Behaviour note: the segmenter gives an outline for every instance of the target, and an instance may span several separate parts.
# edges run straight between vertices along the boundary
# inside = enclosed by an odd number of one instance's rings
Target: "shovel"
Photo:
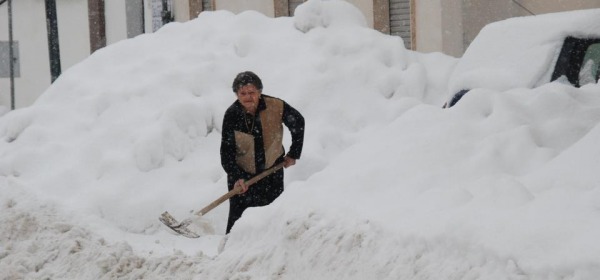
[[[199,217],[191,217],[179,222],[166,210],[159,218],[161,222],[174,231],[179,234],[189,238],[196,238],[200,237],[200,234],[194,232],[187,227],[194,221],[193,219]],[[201,217],[225,201],[241,192],[241,188],[235,188],[223,195],[204,208],[194,213],[194,215]],[[283,162],[264,171],[256,176],[245,182],[248,186],[252,185],[267,176],[283,168],[284,164]]]

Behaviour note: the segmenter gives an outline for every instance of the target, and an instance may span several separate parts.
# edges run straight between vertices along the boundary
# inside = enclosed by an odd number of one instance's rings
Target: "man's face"
[[[260,95],[260,91],[252,84],[247,84],[238,89],[237,96],[238,100],[248,112],[254,114],[256,111],[258,104]]]

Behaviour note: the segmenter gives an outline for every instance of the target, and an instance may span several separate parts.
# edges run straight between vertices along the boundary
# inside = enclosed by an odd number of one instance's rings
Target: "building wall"
[[[512,3],[509,1],[485,0],[463,0],[463,7],[462,16],[465,23],[463,27],[464,41],[463,45],[464,47],[462,52],[474,39],[482,28],[489,23],[513,17],[511,14],[511,9]],[[546,1],[555,1],[553,0],[543,0]]]
[[[567,11],[585,9],[600,8],[600,0],[546,0],[548,1],[540,0],[520,0],[519,3],[526,9],[536,14],[550,13],[552,12]],[[528,15],[529,13],[522,8],[517,6],[513,1],[513,8],[520,10],[522,15]]]
[[[90,55],[90,49],[88,11],[88,6],[87,1],[65,1],[57,6],[57,12],[59,35],[59,41],[61,56],[61,69],[67,69]],[[61,1],[57,1],[58,5]]]
[[[434,51],[440,52],[457,57],[462,56],[464,49],[464,33],[463,18],[460,16],[463,9],[463,0],[446,0],[442,2],[442,11],[441,15],[442,21],[442,39],[443,43],[442,46]]]
[[[449,1],[447,0],[417,0],[415,3],[415,33],[416,33],[415,40],[415,46],[417,51],[424,52],[432,52],[441,51],[443,48],[443,34],[444,26],[442,26],[442,1]]]
[[[105,10],[106,18],[105,16],[106,28],[106,37],[107,45],[109,45],[125,39],[127,39],[127,29],[126,8],[125,1],[119,0],[105,0]]]
[[[368,26],[372,28],[374,27],[374,15],[373,0],[345,0],[348,2],[352,4],[356,7],[362,12],[365,17]]]
[[[270,17],[274,17],[274,5],[273,0],[214,0],[215,10],[227,10],[237,14],[247,10],[253,10],[261,13],[265,15]]]
[[[45,3],[39,0],[12,0],[13,40],[19,43],[18,55],[19,59],[20,76],[14,78],[15,98],[15,108],[30,106],[51,84]],[[90,55],[90,38],[87,0],[74,0],[68,1],[56,0],[61,69],[63,73]],[[108,45],[128,38],[128,30],[126,10],[126,2],[122,0],[105,0],[106,39]],[[4,3],[0,8],[0,41],[8,42],[8,4]],[[9,78],[0,78],[0,106],[10,108],[11,100]],[[152,0],[144,0],[145,17],[144,18],[146,30],[151,30],[152,20],[150,5]]]
[[[190,5],[189,0],[173,0],[173,7],[175,19],[176,22],[183,22],[187,21],[191,19],[190,10]]]
[[[13,35],[13,40],[19,42],[20,76],[14,78],[15,98],[15,107],[19,108],[31,105],[47,88],[50,84],[51,77],[50,73],[48,43],[45,5],[44,1],[25,0],[12,1]],[[90,53],[88,10],[87,1],[81,0],[77,1],[57,1],[57,21],[59,38],[60,58],[62,72],[86,58]],[[10,78],[0,78],[0,106],[10,107],[11,100],[10,93]],[[8,42],[7,2],[0,7],[0,40]]]

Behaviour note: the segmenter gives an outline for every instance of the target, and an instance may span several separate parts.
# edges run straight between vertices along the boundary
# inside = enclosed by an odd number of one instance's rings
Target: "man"
[[[229,191],[235,188],[241,189],[240,193],[230,199],[230,209],[226,232],[228,234],[236,221],[240,218],[245,209],[252,207],[268,205],[282,193],[284,188],[284,171],[281,169],[259,181],[250,188],[244,183],[250,178],[273,166],[283,162],[285,168],[293,166],[300,157],[302,151],[304,134],[304,118],[298,111],[280,99],[262,94],[263,85],[259,77],[253,72],[247,71],[238,74],[233,82],[232,88],[238,98],[227,110],[224,115],[220,153],[222,165],[227,174]],[[289,151],[286,155],[282,143],[283,135],[283,124],[287,127],[291,134],[292,142]]]

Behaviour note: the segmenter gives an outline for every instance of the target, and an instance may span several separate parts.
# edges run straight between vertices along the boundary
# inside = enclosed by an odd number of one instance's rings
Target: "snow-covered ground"
[[[448,96],[446,88],[457,59],[437,53],[421,54],[405,50],[400,39],[368,29],[358,11],[345,2],[312,0],[299,7],[294,18],[268,18],[256,12],[207,12],[191,22],[169,24],[154,34],[144,35],[106,47],[64,73],[33,106],[6,113],[0,120],[0,279],[600,279],[600,125],[600,85],[594,83],[578,89],[559,83],[504,91],[475,89],[451,109],[440,109]],[[165,209],[182,220],[226,192],[226,179],[219,160],[220,130],[224,110],[236,99],[229,86],[237,72],[252,70],[263,79],[265,94],[281,97],[304,114],[307,123],[304,151],[296,166],[286,170],[286,191],[272,205],[247,210],[225,241],[224,235],[228,206],[226,202],[201,219],[215,229],[196,240],[174,235],[157,220]]]

